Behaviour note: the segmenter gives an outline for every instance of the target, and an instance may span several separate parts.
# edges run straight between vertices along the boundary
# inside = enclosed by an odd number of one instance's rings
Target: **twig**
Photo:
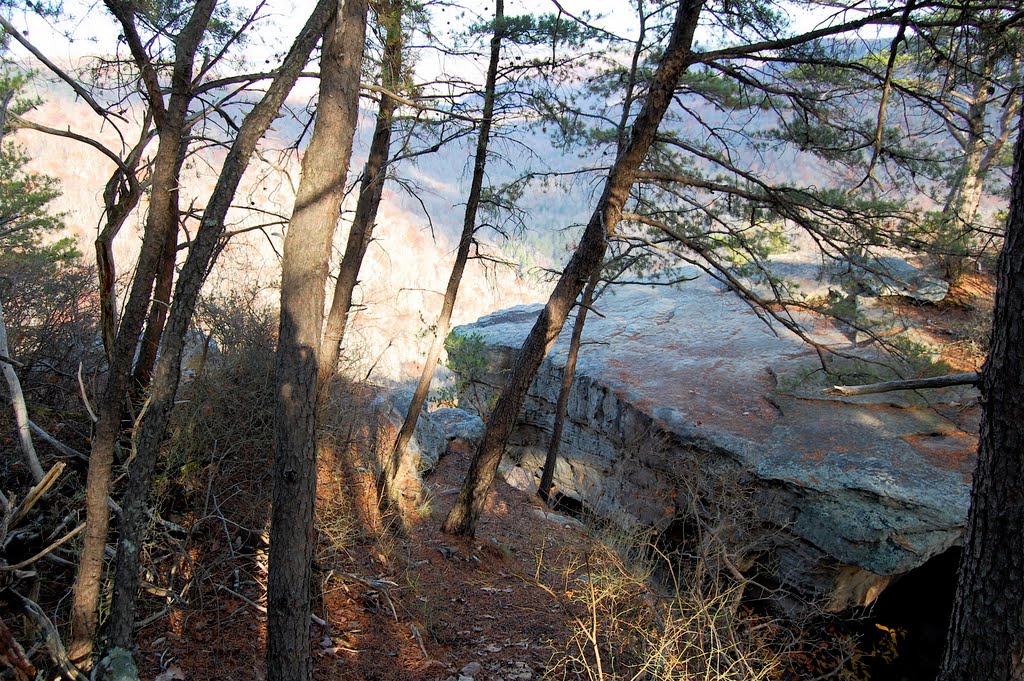
[[[265,614],[267,613],[267,608],[237,592],[223,585],[217,585],[217,588],[227,592],[243,601],[252,607]],[[322,627],[327,627],[327,622],[313,613],[310,614],[311,621]]]
[[[32,130],[57,137],[72,139],[95,149],[115,164],[127,177],[132,171],[118,155],[101,143],[94,139],[68,130],[63,130],[47,126],[28,120],[11,113],[10,117],[12,126],[21,129]]]
[[[74,90],[76,94],[84,100],[96,114],[104,118],[115,116],[122,120],[126,120],[124,116],[113,114],[102,107],[80,83],[65,72],[49,59],[12,25],[4,18],[0,16],[0,26],[34,56]]]
[[[963,385],[977,385],[981,378],[978,372],[970,372],[927,378],[891,381],[855,386],[837,385],[824,392],[846,396],[852,396],[881,393],[891,391],[949,387]]]
[[[52,543],[44,549],[32,557],[13,565],[0,565],[0,571],[14,571],[28,566],[44,557],[60,546],[74,537],[86,528],[84,522],[60,539]]]
[[[892,83],[899,46],[905,39],[905,35],[912,11],[915,9],[915,3],[911,2],[906,5],[897,33],[891,44],[877,117],[876,129],[873,144],[873,153],[865,177],[855,189],[864,184],[869,179],[874,179],[874,169],[881,154],[884,134],[885,111],[892,87]]]
[[[162,518],[152,509],[146,509],[144,513],[155,523],[161,525],[170,531],[181,534],[188,534],[188,530],[181,525]],[[107,497],[107,506],[120,518],[123,513],[122,507],[111,498]]]
[[[135,629],[140,630],[164,617],[170,613],[172,609],[171,607],[166,607],[158,612],[140,621],[135,624]]]
[[[77,375],[81,396],[85,407],[93,423],[97,422],[98,418],[92,408],[88,398],[83,378],[82,375],[83,365],[80,361]]]
[[[396,609],[389,593],[389,587],[398,585],[388,580],[384,580],[371,578],[367,578],[351,573],[344,572],[340,573],[335,573],[362,583],[383,594],[392,612],[395,622],[399,621]]]
[[[421,650],[425,659],[429,660],[430,658],[425,647],[422,636],[415,624],[415,623],[410,622],[409,626],[411,631]]]
[[[3,354],[0,354],[0,361],[11,365],[17,368],[24,368],[25,366],[24,364],[13,359]]]

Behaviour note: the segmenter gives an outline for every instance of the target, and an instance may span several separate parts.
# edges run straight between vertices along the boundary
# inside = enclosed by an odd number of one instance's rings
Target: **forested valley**
[[[4,400],[0,420],[0,680],[407,679],[1024,680],[1024,12],[1017,1],[516,0],[461,4],[456,0],[105,0],[101,3],[0,0],[0,363]]]

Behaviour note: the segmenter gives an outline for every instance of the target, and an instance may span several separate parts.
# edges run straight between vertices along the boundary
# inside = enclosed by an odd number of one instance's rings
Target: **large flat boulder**
[[[875,359],[828,359],[831,374],[824,373],[818,353],[783,327],[769,328],[746,303],[702,279],[680,288],[631,287],[608,293],[595,306],[602,316],[588,316],[555,479],[558,491],[624,526],[647,525],[668,533],[692,532],[693,508],[723,526],[722,511],[739,515],[728,535],[734,561],[790,594],[789,605],[807,601],[834,610],[871,602],[891,578],[913,569],[959,541],[966,516],[976,441],[976,410],[964,409],[974,398],[967,389],[838,398],[822,390],[836,382],[867,383],[892,378],[892,372]],[[533,384],[502,467],[505,477],[522,488],[535,489],[549,439],[571,328],[571,318]],[[473,341],[459,347],[485,355],[485,369],[473,376],[470,391],[496,391],[540,309],[520,306],[489,315],[454,332]],[[852,350],[846,337],[824,319],[798,319],[818,341]],[[486,394],[470,401],[486,405]]]

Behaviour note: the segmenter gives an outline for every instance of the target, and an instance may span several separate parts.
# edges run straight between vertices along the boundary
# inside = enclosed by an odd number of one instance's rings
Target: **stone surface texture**
[[[472,446],[478,445],[483,438],[485,427],[483,420],[479,415],[459,408],[442,407],[429,412],[429,418],[442,429],[448,441],[461,440]]]
[[[976,398],[969,389],[839,398],[822,390],[836,383],[869,383],[893,377],[885,368],[866,361],[833,359],[825,376],[817,353],[785,328],[769,328],[744,301],[702,278],[677,288],[632,286],[609,292],[594,305],[599,315],[588,316],[555,477],[557,492],[626,527],[647,526],[680,536],[693,531],[686,519],[692,508],[723,526],[714,509],[731,509],[743,531],[728,533],[732,561],[791,596],[779,601],[794,608],[805,602],[833,610],[871,602],[889,581],[959,542],[966,515],[976,442],[976,409],[964,409]],[[549,438],[571,327],[571,317],[532,387],[501,469],[507,480],[524,489],[536,489]],[[485,340],[487,368],[472,379],[470,390],[496,391],[541,307],[522,306],[500,311],[454,331],[460,335],[477,334]],[[799,320],[819,342],[851,349],[847,338],[826,321],[809,317]]]

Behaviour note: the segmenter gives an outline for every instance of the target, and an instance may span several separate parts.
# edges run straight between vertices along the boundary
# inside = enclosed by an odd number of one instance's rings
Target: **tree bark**
[[[302,174],[282,253],[281,314],[276,366],[275,446],[269,564],[267,672],[269,681],[308,681],[313,673],[310,646],[310,593],[315,536],[313,523],[316,492],[316,422],[320,353],[324,316],[325,294],[331,245],[339,217],[358,112],[359,81],[366,27],[367,0],[347,0],[325,33],[320,73],[320,93],[313,133],[302,161]]]
[[[360,192],[333,294],[322,345],[321,384],[325,383],[336,371],[347,326],[355,287],[358,283],[358,273],[373,235],[377,213],[382,197],[392,133],[393,119],[397,104],[393,98],[382,94],[373,136],[360,182]],[[400,89],[403,65],[402,19],[404,10],[403,0],[382,3],[378,20],[385,23],[386,36],[381,65],[381,86],[391,92],[396,92]]]
[[[431,385],[432,379],[449,330],[452,315],[476,230],[476,220],[483,184],[487,157],[487,153],[494,113],[497,73],[504,30],[504,0],[496,0],[494,26],[484,93],[484,104],[475,154],[473,174],[464,216],[464,221],[456,256],[446,288],[441,311],[435,324],[432,341],[417,386],[411,399],[407,414],[397,437],[395,445],[383,468],[382,481],[385,493],[382,498],[393,502],[398,500],[399,492],[395,486],[402,458],[411,439]]]
[[[135,175],[151,137],[152,115],[147,115],[140,131],[139,140],[125,159],[121,167],[116,168],[105,186],[103,196],[104,202],[105,224],[94,242],[98,274],[98,292],[100,311],[100,332],[108,362],[112,362],[117,323],[115,286],[116,280],[116,271],[113,252],[113,240],[142,197],[143,189]]]
[[[177,185],[178,161],[190,95],[192,62],[217,0],[203,0],[197,3],[187,26],[179,37],[172,86],[170,109],[166,110],[159,88],[149,90],[150,108],[158,124],[159,143],[154,162],[150,211],[144,234],[142,246],[125,311],[113,343],[109,376],[101,399],[87,477],[86,498],[87,525],[73,595],[71,657],[88,668],[98,625],[98,601],[103,569],[103,554],[108,535],[109,515],[107,504],[115,449],[120,427],[123,404],[129,388],[132,365],[154,281],[169,231],[176,231],[177,213],[168,214]],[[119,3],[108,3],[112,13],[121,21],[126,34],[134,33],[134,13]],[[145,72],[152,67],[144,53],[135,55],[140,71]],[[101,278],[105,271],[101,262]],[[112,260],[107,264],[112,272]]]
[[[162,208],[166,213],[166,221],[172,223],[162,225],[166,230],[164,246],[155,281],[152,302],[135,365],[133,375],[133,389],[140,397],[148,387],[158,353],[160,338],[163,332],[170,305],[177,254],[178,219],[180,214],[179,205],[179,189],[180,171],[184,161],[185,146],[181,145],[175,176],[176,180],[169,197],[168,204]]]
[[[543,359],[558,336],[570,309],[586,282],[601,265],[606,248],[607,236],[619,222],[635,176],[656,136],[658,127],[672,99],[676,85],[692,60],[691,45],[703,4],[702,0],[682,0],[678,6],[669,43],[651,83],[645,104],[633,124],[629,143],[617,157],[608,177],[603,193],[574,253],[558,281],[545,307],[523,345],[488,422],[484,438],[478,447],[459,495],[441,529],[450,534],[472,535],[509,437],[528,390]]]
[[[554,472],[559,452],[561,437],[567,412],[569,398],[572,388],[579,349],[588,311],[593,302],[595,289],[600,279],[600,267],[592,275],[583,293],[583,297],[574,324],[555,413],[553,428],[538,490],[538,494],[549,506],[553,506],[550,496]]]
[[[983,412],[977,462],[955,600],[940,681],[1007,681],[1024,679],[1024,401],[1020,400],[1024,392],[1024,117],[1020,118],[1006,235],[997,270],[997,287],[990,352],[982,371],[981,388]]]
[[[145,506],[159,447],[166,429],[180,377],[180,364],[184,340],[202,286],[216,256],[224,229],[224,221],[243,173],[257,144],[272,122],[336,9],[336,0],[319,0],[291,47],[281,66],[264,95],[245,118],[228,152],[176,285],[153,379],[149,406],[139,434],[135,457],[130,468],[122,521],[122,541],[119,549],[115,593],[123,593],[130,604],[124,611],[126,617],[117,625],[130,633],[129,619],[134,618],[134,597],[138,587],[138,553],[143,535]],[[119,640],[124,641],[123,634],[117,633]]]

